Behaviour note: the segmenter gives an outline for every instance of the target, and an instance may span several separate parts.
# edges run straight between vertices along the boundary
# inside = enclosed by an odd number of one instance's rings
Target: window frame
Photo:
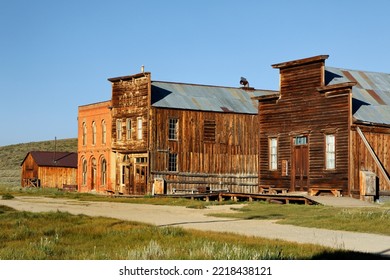
[[[269,163],[269,170],[272,171],[277,171],[278,169],[278,145],[279,147],[278,138],[276,137],[269,137],[268,140],[268,147],[269,159],[268,157]]]
[[[102,120],[101,127],[102,125],[102,144],[106,144],[107,140],[107,126],[105,120]]]
[[[85,186],[87,185],[87,181],[88,165],[87,161],[84,157],[82,160],[82,185]]]
[[[126,140],[131,140],[132,138],[132,126],[131,128],[132,122],[130,118],[127,118],[126,121]]]
[[[83,122],[82,125],[82,142],[83,146],[86,146],[87,144],[87,127],[86,122]]]
[[[104,186],[107,184],[107,162],[105,158],[103,157],[101,160],[101,166],[100,171],[101,169],[101,173],[100,176],[101,174],[100,182],[101,180],[101,185]]]
[[[325,169],[328,170],[333,171],[331,170],[336,170],[336,138],[335,134],[325,134]],[[329,143],[329,139],[332,139],[331,143],[330,141]]]
[[[116,134],[117,132],[116,139],[119,141],[123,140],[122,139],[122,121],[121,119],[117,119],[116,122]]]
[[[142,140],[143,138],[143,118],[141,117],[137,117],[137,140]]]
[[[94,120],[92,123],[92,145],[96,145],[96,140],[97,130],[96,123]]]
[[[176,153],[169,153],[168,160],[168,171],[171,172],[177,172],[178,170],[178,154]]]
[[[177,118],[169,118],[168,123],[168,140],[178,140],[179,136],[179,119]]]

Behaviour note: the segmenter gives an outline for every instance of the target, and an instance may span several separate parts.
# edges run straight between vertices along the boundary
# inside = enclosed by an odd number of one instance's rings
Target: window
[[[294,138],[294,145],[306,145],[307,143],[307,136],[298,136]]]
[[[92,122],[92,145],[95,145],[96,143],[96,123],[94,122]]]
[[[277,164],[278,158],[277,153],[278,143],[277,138],[270,138],[269,141],[269,166],[270,170],[277,170]]]
[[[142,121],[142,117],[138,117],[137,120],[137,138],[138,140],[142,140],[143,137],[142,132],[143,132],[142,129],[142,125],[143,125]]]
[[[206,141],[215,142],[216,128],[216,124],[215,120],[204,120],[204,125],[203,129],[204,137],[204,141]]]
[[[84,187],[87,183],[87,163],[86,159],[83,159],[82,162],[82,185],[84,185]]]
[[[101,164],[101,185],[104,186],[106,185],[107,179],[107,163],[105,159],[103,158],[102,157]]]
[[[106,144],[107,130],[106,123],[104,119],[102,122],[102,144]]]
[[[126,119],[126,138],[127,140],[131,140],[131,119]]]
[[[177,171],[177,154],[173,153],[169,153],[168,172],[169,171]]]
[[[85,122],[83,122],[82,127],[82,138],[83,146],[86,146],[87,142],[87,127]]]
[[[169,120],[168,138],[170,140],[178,140],[178,119],[172,118],[170,119]]]
[[[116,121],[116,126],[117,140],[122,140],[122,120],[118,119]]]
[[[333,135],[327,135],[325,136],[326,152],[326,156],[325,154],[326,160],[325,158],[326,169],[335,169],[336,158],[335,149],[335,136]]]

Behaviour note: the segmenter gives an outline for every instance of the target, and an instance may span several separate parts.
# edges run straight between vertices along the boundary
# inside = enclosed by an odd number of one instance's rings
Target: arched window
[[[106,144],[107,130],[106,123],[104,119],[102,122],[102,144]]]
[[[96,143],[96,123],[94,122],[92,122],[92,145],[95,145]]]
[[[103,157],[101,160],[101,185],[104,186],[106,185],[107,179],[107,163],[105,159]]]
[[[87,183],[87,163],[86,159],[83,159],[82,162],[82,185],[84,185],[84,187]]]
[[[84,147],[87,143],[87,127],[85,122],[83,122],[82,127],[82,141]]]

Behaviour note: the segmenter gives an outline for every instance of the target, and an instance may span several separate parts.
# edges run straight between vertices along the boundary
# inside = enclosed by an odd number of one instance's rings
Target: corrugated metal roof
[[[157,107],[205,111],[222,112],[231,112],[253,114],[257,114],[257,110],[258,102],[250,98],[254,97],[276,93],[274,91],[260,90],[246,90],[239,88],[213,86],[189,84],[153,81],[152,82],[152,106]]]
[[[30,151],[26,156],[22,163],[23,164],[29,153],[31,155],[38,166],[58,167],[62,167],[77,168],[77,153],[71,152],[60,152],[38,151]]]
[[[356,84],[353,88],[352,92],[353,96],[353,117],[358,121],[370,123],[390,125],[390,74],[373,72],[362,71],[342,69],[340,68],[326,67],[325,77],[327,86],[328,85],[336,84],[346,82],[355,82]]]

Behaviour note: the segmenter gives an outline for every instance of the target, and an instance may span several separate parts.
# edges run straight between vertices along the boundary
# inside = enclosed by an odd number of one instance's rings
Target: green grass
[[[335,250],[316,245],[308,245],[260,238],[246,237],[230,234],[196,231],[173,227],[159,227],[138,223],[100,217],[94,218],[81,215],[73,215],[63,212],[36,213],[24,212],[19,212],[4,206],[0,206],[0,259],[9,260],[48,260],[52,259],[65,260],[121,260],[125,259],[140,260],[183,260],[187,259],[196,260],[241,260],[264,259],[268,260],[301,259],[377,259],[381,256],[339,250]]]
[[[381,207],[363,208],[345,208],[324,206],[318,205],[314,206],[289,204],[287,205],[278,205],[259,202],[251,203],[244,207],[239,209],[233,214],[221,214],[221,216],[244,219],[275,220],[282,224],[288,224],[306,227],[322,228],[336,230],[343,230],[357,232],[372,233],[390,235],[390,205],[386,204]]]
[[[69,139],[62,139],[56,141],[56,146],[54,140],[48,141],[34,142],[26,143],[4,146],[0,146],[0,185],[9,185],[16,186],[20,184],[20,166],[27,153],[31,151],[54,151],[55,147],[57,151],[77,152],[77,138],[73,138]]]

